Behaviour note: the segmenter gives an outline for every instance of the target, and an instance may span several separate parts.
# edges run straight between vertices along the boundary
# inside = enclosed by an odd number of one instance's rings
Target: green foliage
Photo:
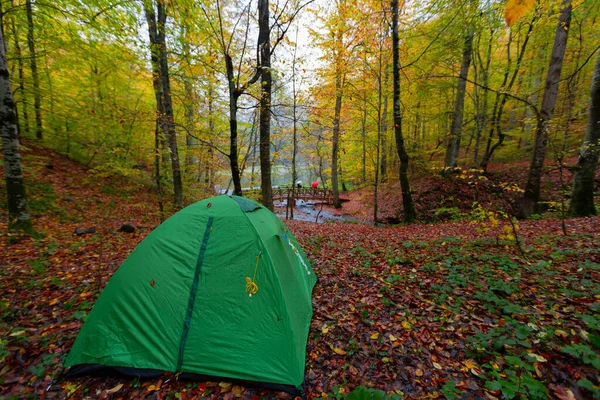
[[[584,363],[592,366],[599,370],[600,370],[600,358],[597,353],[587,345],[583,344],[571,344],[573,345],[568,345],[561,348],[562,352],[573,356],[579,359]]]
[[[453,221],[460,221],[465,219],[465,215],[462,213],[458,207],[442,207],[435,210],[434,215],[438,221],[446,221],[448,220]]]
[[[399,394],[388,395],[384,391],[371,388],[367,388],[363,386],[360,386],[356,388],[345,397],[346,400],[399,400],[403,398],[403,396]]]
[[[457,398],[462,392],[458,389],[456,387],[456,383],[453,381],[449,381],[444,384],[440,390],[447,400],[453,400]]]
[[[577,385],[590,391],[595,399],[599,399],[600,397],[600,386],[597,386],[593,384],[590,380],[586,379],[580,379],[577,383]]]

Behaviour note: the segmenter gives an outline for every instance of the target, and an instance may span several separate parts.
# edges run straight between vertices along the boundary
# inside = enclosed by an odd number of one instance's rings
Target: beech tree
[[[468,25],[464,38],[461,66],[458,80],[449,140],[448,141],[444,166],[446,171],[457,166],[458,153],[459,153],[463,121],[463,111],[468,73],[472,57],[474,33],[473,28],[467,23]]]
[[[594,201],[594,188],[596,171],[600,152],[600,51],[599,51],[592,80],[588,120],[586,133],[581,147],[574,177],[571,200],[569,211],[569,215],[574,216],[579,216],[596,215],[596,211]]]
[[[392,39],[393,61],[393,99],[394,127],[397,151],[400,161],[400,167],[399,176],[402,194],[402,200],[404,211],[403,222],[410,223],[416,220],[416,213],[410,189],[410,185],[408,177],[408,170],[409,158],[406,149],[402,129],[402,118],[400,106],[400,70],[399,47],[398,20],[399,11],[398,0],[392,0]]]
[[[258,18],[259,28],[258,45],[260,53],[261,90],[260,101],[259,130],[261,178],[261,184],[262,204],[270,210],[274,210],[271,179],[270,134],[272,86],[271,63],[271,44],[270,33],[269,0],[258,0]]]
[[[167,15],[164,0],[144,0],[144,12],[148,26],[153,74],[153,82],[156,100],[157,114],[157,122],[168,143],[172,171],[175,203],[178,208],[183,208],[183,189],[174,118],[168,63],[168,56],[166,44],[166,27]]]
[[[39,78],[37,64],[37,55],[35,45],[33,14],[33,10],[31,0],[26,0],[27,24],[27,40],[29,51],[31,73],[33,80],[34,107],[35,113],[36,138],[41,140],[43,137],[43,132],[41,110],[41,96],[39,84]]]
[[[9,78],[9,71],[6,59],[4,37],[0,31],[0,133],[2,141],[2,151],[4,163],[4,170],[8,202],[8,215],[9,229],[21,230],[31,234],[32,228],[23,175],[16,118],[16,111]]]
[[[519,217],[526,218],[532,214],[540,212],[540,186],[548,139],[549,129],[549,123],[552,118],[557,98],[561,72],[563,64],[571,18],[572,7],[571,0],[563,0],[551,54],[540,113],[537,122],[535,134],[535,141],[529,173],[524,195],[521,201],[519,213]]]

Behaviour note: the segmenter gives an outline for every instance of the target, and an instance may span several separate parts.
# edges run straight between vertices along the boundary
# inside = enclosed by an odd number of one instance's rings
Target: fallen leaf
[[[123,386],[123,384],[119,384],[117,385],[111,389],[106,390],[105,393],[106,393],[110,394],[115,393],[120,390]]]
[[[526,354],[528,355],[528,356],[535,359],[536,361],[541,362],[547,362],[547,359],[540,355],[533,353],[530,352]]]

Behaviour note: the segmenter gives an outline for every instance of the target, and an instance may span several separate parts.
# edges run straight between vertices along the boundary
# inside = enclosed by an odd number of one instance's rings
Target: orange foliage
[[[507,3],[505,13],[505,20],[509,28],[511,25],[522,17],[533,8],[535,4],[535,0],[508,0]]]

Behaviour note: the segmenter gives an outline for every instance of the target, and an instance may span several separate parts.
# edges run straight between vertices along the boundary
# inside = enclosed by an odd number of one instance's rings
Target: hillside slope
[[[358,385],[373,386],[411,398],[441,398],[450,396],[486,398],[510,397],[512,392],[525,398],[589,398],[600,393],[598,345],[600,334],[600,217],[566,220],[568,236],[562,236],[560,220],[525,221],[518,224],[518,246],[512,228],[502,220],[494,227],[491,218],[480,224],[460,222],[380,228],[359,224],[287,221],[309,256],[320,279],[314,291],[314,314],[308,344],[305,388],[310,398],[329,396],[338,398]],[[7,233],[6,209],[0,210],[0,397],[21,398],[222,398],[287,397],[282,393],[271,393],[224,383],[188,383],[168,374],[158,382],[106,378],[91,378],[68,381],[63,378],[61,364],[86,316],[107,281],[127,255],[159,221],[155,197],[151,189],[120,177],[100,175],[43,148],[32,146],[23,153],[36,230],[41,234],[37,239]],[[124,222],[137,227],[132,235],[117,231]],[[96,232],[78,235],[73,232],[93,226]]]

